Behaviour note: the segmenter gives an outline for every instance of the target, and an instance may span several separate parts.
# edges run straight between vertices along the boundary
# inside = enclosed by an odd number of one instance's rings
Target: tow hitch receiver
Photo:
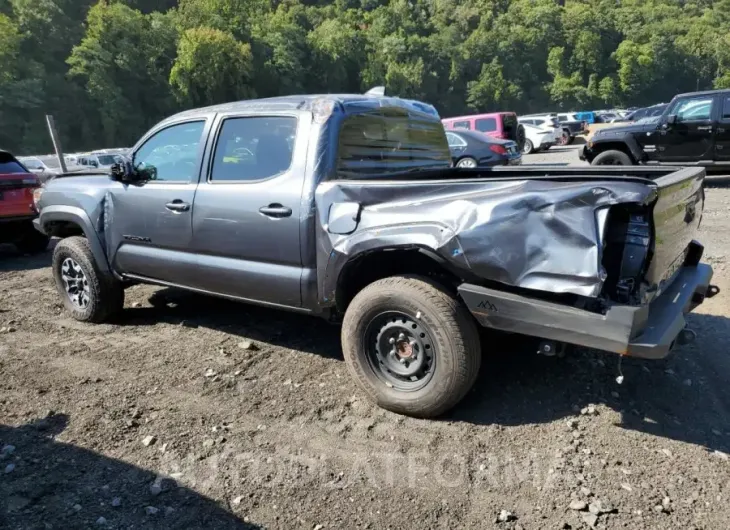
[[[709,285],[706,292],[705,297],[707,298],[711,298],[715,296],[720,293],[720,289],[718,286],[714,285]]]

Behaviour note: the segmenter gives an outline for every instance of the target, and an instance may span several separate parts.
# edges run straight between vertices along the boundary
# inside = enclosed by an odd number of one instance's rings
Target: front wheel
[[[522,154],[525,155],[533,153],[535,151],[533,143],[528,139],[526,139],[522,149]]]
[[[477,162],[474,158],[470,157],[466,157],[462,159],[457,163],[457,167],[462,168],[476,168],[477,166]]]
[[[418,417],[433,417],[444,413],[457,404],[472,387],[476,379],[481,361],[480,339],[474,320],[461,302],[438,285],[420,277],[396,276],[374,282],[358,293],[345,313],[342,329],[342,347],[349,371],[368,396],[380,406],[391,411]]]
[[[613,150],[608,150],[598,154],[590,164],[597,166],[602,165],[613,165],[624,166],[633,165],[632,161],[629,155],[623,151]]]
[[[78,236],[74,236],[63,240],[55,247],[53,255],[52,268],[57,289],[63,300],[65,306],[77,321],[100,323],[107,320],[122,309],[124,301],[124,291],[121,283],[109,273],[102,272],[97,266],[87,239]]]

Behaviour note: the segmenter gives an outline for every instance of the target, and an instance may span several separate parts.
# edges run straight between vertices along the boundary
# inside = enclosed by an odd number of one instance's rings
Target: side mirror
[[[112,165],[110,169],[112,179],[120,182],[127,183],[139,180],[133,166],[131,161],[124,161]]]

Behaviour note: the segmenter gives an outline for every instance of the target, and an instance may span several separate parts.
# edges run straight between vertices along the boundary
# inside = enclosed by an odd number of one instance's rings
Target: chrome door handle
[[[712,131],[712,126],[708,126],[704,127],[697,127],[697,130],[700,131]]]
[[[259,210],[260,213],[266,216],[274,218],[283,218],[291,216],[292,212],[291,208],[282,205],[278,203],[272,203],[267,206],[261,207]]]
[[[169,210],[178,213],[186,212],[190,210],[190,204],[178,199],[173,201],[166,204],[165,207]]]

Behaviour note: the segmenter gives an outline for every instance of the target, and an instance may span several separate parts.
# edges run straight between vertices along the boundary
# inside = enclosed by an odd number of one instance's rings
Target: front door
[[[190,253],[193,205],[204,144],[201,140],[206,128],[206,119],[174,124],[152,133],[133,154],[133,165],[144,172],[151,178],[140,183],[124,184],[110,190],[106,200],[104,215],[109,228],[107,236],[108,251],[116,270],[121,272],[188,286],[194,273],[195,262],[194,255]]]
[[[200,267],[195,286],[206,291],[225,294],[256,301],[293,307],[302,305],[301,284],[303,271],[300,238],[302,224],[311,213],[311,197],[302,200],[310,123],[307,114],[273,113],[266,116],[229,115],[221,117],[217,126],[218,134],[211,157],[207,178],[201,181],[194,201],[192,249],[198,254]]]
[[[721,101],[722,106],[720,116],[715,134],[715,159],[719,162],[730,163],[730,94],[722,94]]]
[[[668,122],[666,117],[659,125],[659,130],[657,136],[657,159],[662,162],[699,162],[712,160],[714,148],[713,114],[715,98],[712,94],[678,99],[666,113],[665,117],[676,116],[673,124]]]

